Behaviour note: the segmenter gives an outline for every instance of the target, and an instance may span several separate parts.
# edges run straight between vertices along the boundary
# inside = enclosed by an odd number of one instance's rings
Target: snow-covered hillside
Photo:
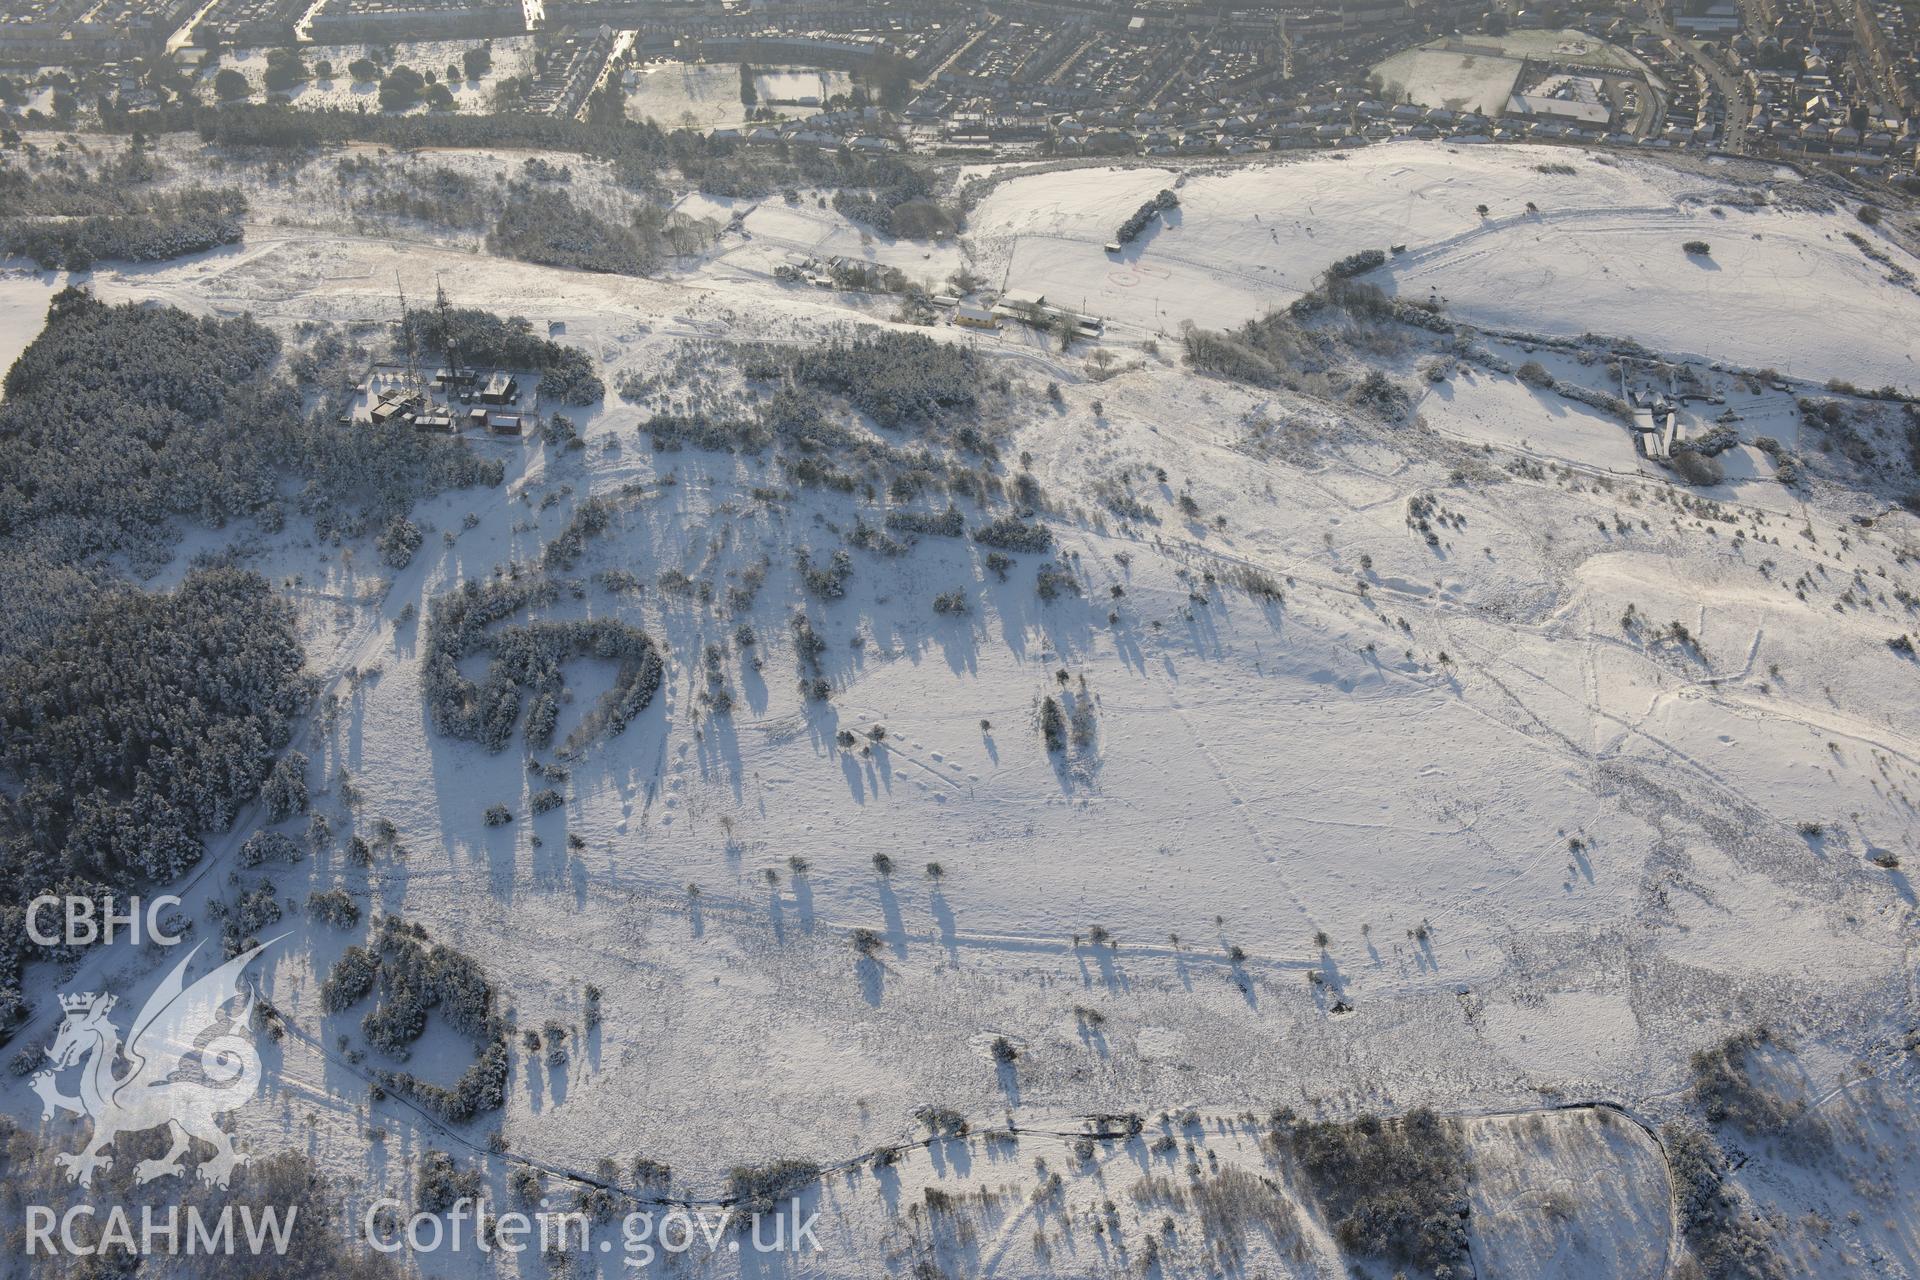
[[[1450,310],[1486,326],[1568,335],[1590,332],[1635,337],[1658,349],[1783,370],[1818,381],[1841,376],[1862,385],[1920,386],[1920,349],[1910,325],[1913,280],[1896,281],[1842,234],[1863,234],[1912,272],[1919,264],[1828,196],[1803,203],[1747,207],[1753,193],[1774,182],[1802,187],[1791,171],[1682,171],[1653,161],[1550,147],[1497,147],[1408,142],[1287,163],[1189,171],[1177,188],[1180,209],[1117,256],[1101,252],[1123,219],[1177,174],[1154,168],[1083,169],[1000,181],[972,213],[969,226],[988,277],[1134,326],[1173,332],[1183,320],[1223,328],[1293,301],[1331,261],[1362,249],[1404,247],[1380,273],[1380,284],[1410,299],[1445,298]],[[1681,246],[1694,238],[1712,244],[1711,258],[1689,259]]]
[[[684,212],[739,224],[661,279],[587,275],[490,257],[477,237],[361,225],[316,188],[260,184],[245,245],[172,264],[92,274],[98,295],[260,319],[298,346],[310,321],[384,341],[397,292],[524,316],[590,356],[609,389],[602,405],[565,412],[580,438],[474,438],[505,483],[427,498],[410,516],[426,540],[403,568],[382,564],[371,537],[316,541],[308,525],[192,531],[156,587],[179,579],[193,554],[231,547],[293,602],[324,700],[297,742],[337,844],[293,864],[236,871],[235,850],[264,820],[246,813],[183,892],[189,914],[265,878],[290,903],[339,887],[361,910],[346,931],[297,909],[264,974],[287,1035],[269,1048],[264,1103],[237,1115],[253,1151],[298,1146],[366,1198],[412,1194],[429,1149],[471,1161],[502,1201],[515,1169],[541,1169],[556,1201],[640,1156],[672,1165],[672,1199],[719,1202],[738,1166],[817,1162],[822,1255],[694,1254],[694,1272],[817,1275],[1392,1275],[1342,1237],[1292,1121],[1436,1111],[1460,1147],[1468,1271],[1484,1279],[1678,1276],[1689,1247],[1680,1164],[1657,1130],[1696,1107],[1696,1053],[1764,1024],[1797,1126],[1741,1137],[1740,1197],[1770,1213],[1792,1275],[1914,1275],[1914,894],[1920,710],[1912,651],[1920,519],[1900,508],[1911,406],[1841,395],[1848,438],[1795,403],[1830,378],[1913,389],[1920,297],[1847,234],[1908,267],[1905,249],[1790,173],[1689,171],[1571,149],[1404,144],[1248,167],[1066,169],[996,176],[953,243],[876,240],[818,202],[684,200]],[[992,485],[899,479],[851,449],[811,457],[847,484],[811,483],[795,452],[663,446],[654,415],[720,405],[742,415],[779,393],[732,344],[824,344],[861,323],[965,347],[982,370],[973,417],[993,453],[840,406],[834,420],[894,459],[923,450]],[[544,577],[556,590],[512,621],[614,619],[643,628],[667,660],[659,696],[616,736],[592,727],[613,663],[570,659],[551,748],[455,741],[429,715],[428,617],[464,586]],[[364,1005],[328,1013],[321,983],[380,915],[399,915],[478,961],[518,1025],[566,1051],[516,1040],[502,1112],[459,1125],[369,1083],[398,1064],[360,1041]],[[1301,298],[1337,257],[1391,249],[1365,281],[1458,323],[1453,333],[1330,322],[1341,357],[1376,369],[1405,405],[1380,412],[1339,369],[1258,387],[1184,364],[1181,325],[1224,331]],[[775,280],[776,266],[842,253],[939,284],[957,270],[1107,319],[1106,334],[1063,351],[1043,333],[899,324],[893,300]],[[1680,411],[1689,434],[1729,427],[1720,482],[1689,488],[1599,402],[1638,378],[1699,388]],[[1048,532],[1045,551],[1006,552],[974,536],[875,537],[891,511],[941,512],[951,500],[967,531],[1018,509]],[[17,355],[57,279],[6,280],[0,340]],[[446,1085],[467,1065],[468,1045],[436,1021],[405,1068]],[[1101,247],[1142,201],[1171,186],[1179,208],[1117,255]],[[82,969],[131,997],[169,956]],[[422,1256],[426,1275],[493,1274],[493,1259]],[[553,553],[593,498],[605,526]],[[8,1106],[31,1124],[38,1101],[16,1085]],[[623,1275],[620,1249],[575,1265]],[[577,188],[612,201],[590,161]]]

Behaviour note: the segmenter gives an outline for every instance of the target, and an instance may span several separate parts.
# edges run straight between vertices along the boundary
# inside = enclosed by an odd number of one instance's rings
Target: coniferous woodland
[[[221,565],[197,568],[172,592],[148,592],[117,575],[120,568],[149,572],[171,559],[181,525],[247,518],[277,530],[296,507],[324,538],[394,528],[417,497],[443,488],[499,480],[500,463],[481,461],[459,443],[337,421],[337,399],[322,386],[317,409],[303,414],[301,392],[278,376],[280,339],[250,319],[202,319],[169,307],[111,306],[71,287],[53,298],[45,330],[9,371],[0,408],[0,781],[0,1030],[24,1014],[18,973],[35,952],[20,917],[37,894],[123,895],[178,876],[201,857],[203,835],[223,830],[267,782],[269,811],[283,817],[304,799],[303,768],[275,765],[310,694],[292,611],[258,574]]]
[[[30,946],[20,912],[35,895],[47,892],[102,897],[134,885],[176,878],[201,857],[200,833],[225,829],[266,778],[308,693],[291,607],[276,599],[259,574],[216,567],[191,574],[177,591],[159,594],[126,589],[101,600],[31,653],[13,653],[0,661],[0,766],[18,789],[0,797],[0,950],[0,1025],[10,1025],[22,1011],[18,969]]]
[[[83,271],[104,260],[160,261],[240,241],[247,202],[238,189],[193,187],[173,192],[159,191],[152,185],[164,172],[138,142],[129,152],[102,160],[94,170],[62,153],[47,160],[29,147],[26,164],[0,167],[0,253],[30,258],[43,268]]]
[[[429,439],[399,424],[382,429],[340,424],[326,395],[317,411],[303,415],[296,390],[270,377],[282,347],[273,333],[249,319],[202,319],[168,307],[111,306],[71,287],[53,298],[46,329],[9,371],[0,408],[0,548],[0,653],[45,634],[74,615],[74,602],[109,583],[100,566],[107,556],[121,556],[138,571],[155,568],[170,558],[180,519],[215,525],[250,515],[271,530],[285,522],[290,504],[314,519],[317,533],[354,535],[384,526],[419,497],[448,488],[499,482],[500,463],[480,459],[457,442]],[[294,498],[282,497],[284,479],[300,482]]]

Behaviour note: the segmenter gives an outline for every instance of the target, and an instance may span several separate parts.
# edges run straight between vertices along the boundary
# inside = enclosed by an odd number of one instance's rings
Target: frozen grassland
[[[605,405],[573,415],[586,448],[483,439],[507,483],[423,503],[424,548],[397,572],[365,546],[317,546],[303,531],[194,533],[180,555],[235,541],[299,608],[309,659],[339,707],[307,730],[315,803],[342,836],[388,819],[410,853],[357,867],[335,853],[272,871],[283,897],[341,885],[364,913],[344,934],[297,915],[264,974],[292,1034],[268,1049],[265,1098],[238,1116],[254,1151],[296,1146],[368,1193],[406,1190],[428,1148],[476,1162],[498,1198],[516,1161],[561,1173],[641,1155],[671,1163],[676,1196],[719,1197],[731,1166],[796,1156],[826,1165],[821,1258],[721,1257],[693,1271],[897,1274],[1348,1274],[1328,1225],[1265,1134],[1269,1107],[1334,1118],[1428,1107],[1455,1118],[1470,1155],[1474,1274],[1523,1280],[1683,1275],[1669,1169],[1647,1128],[1689,1112],[1689,1054],[1762,1023],[1787,1045],[1769,1082],[1793,1124],[1724,1138],[1795,1276],[1914,1275],[1914,900],[1907,876],[1870,856],[1915,862],[1916,668],[1886,642],[1907,631],[1920,526],[1803,426],[1788,392],[1698,367],[1742,420],[1723,485],[1690,491],[1637,455],[1621,423],[1502,371],[1533,357],[1567,381],[1618,391],[1604,364],[1495,337],[1444,382],[1420,374],[1424,338],[1401,337],[1376,358],[1415,398],[1407,425],[1303,393],[1240,386],[1181,367],[1179,322],[1223,329],[1301,296],[1328,261],[1360,248],[1406,245],[1372,280],[1486,329],[1633,337],[1656,351],[1911,388],[1920,300],[1841,236],[1862,228],[1845,207],[1735,205],[1761,182],[1563,150],[1405,145],[1291,164],[1191,171],[1176,216],[1113,260],[1099,245],[1171,172],[1092,168],[1003,179],[972,211],[960,245],[876,242],[816,203],[688,201],[745,227],[663,280],[582,275],[485,257],[476,237],[362,222],[327,197],[327,159],[290,185],[255,183],[247,244],[176,265],[96,275],[99,293],[295,325],[390,323],[394,288],[563,324],[609,382]],[[860,497],[795,486],[762,458],[652,448],[619,379],[660,374],[681,403],[741,387],[709,340],[813,341],[855,320],[890,325],[891,302],[773,282],[773,265],[821,252],[868,256],[934,282],[959,266],[1110,317],[1109,335],[1066,354],[1030,335],[937,329],[1008,379],[981,407],[1010,473],[1029,470],[1057,545],[997,573],[972,541],[928,536],[897,557],[856,549],[842,599],[809,596],[794,552],[825,564],[865,508]],[[578,751],[545,814],[519,741],[498,754],[434,734],[423,707],[420,615],[444,592],[540,557],[590,495],[613,505],[545,617],[615,617],[642,625],[669,657],[663,693],[624,733]],[[506,1111],[461,1127],[368,1095],[366,1070],[337,1050],[365,1010],[325,1015],[318,982],[380,912],[399,912],[479,959],[523,1027],[566,1026],[572,1051],[556,1066],[516,1042]],[[51,277],[5,283],[7,355],[28,341]],[[802,697],[790,618],[805,613],[821,638],[829,701]],[[567,742],[611,673],[579,661],[554,741]],[[468,1048],[430,1031],[407,1069],[450,1083]],[[223,885],[247,819],[184,894],[196,913]],[[1810,486],[1783,487],[1755,437],[1814,460]],[[1049,755],[1037,724],[1048,694],[1075,719],[1068,749]],[[576,199],[619,201],[589,162],[577,162]],[[967,1118],[969,1137],[929,1137],[928,1106]],[[1035,593],[1043,559],[1075,583],[1051,603]],[[711,645],[732,711],[705,705]],[[484,1261],[439,1259],[428,1274],[486,1274]],[[1714,241],[1711,267],[1681,255],[1692,237]],[[482,173],[518,160],[436,156]],[[495,1122],[514,1156],[486,1154]],[[908,1141],[895,1164],[860,1157]]]

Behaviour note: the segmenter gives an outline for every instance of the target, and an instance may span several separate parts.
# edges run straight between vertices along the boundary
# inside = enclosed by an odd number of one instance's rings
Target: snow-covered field
[[[1002,181],[969,216],[969,233],[994,283],[1035,290],[1132,327],[1172,332],[1185,319],[1210,328],[1231,326],[1297,299],[1332,261],[1361,249],[1405,246],[1372,280],[1406,297],[1444,297],[1450,310],[1484,325],[1546,333],[1631,335],[1656,348],[1867,385],[1920,386],[1920,338],[1907,321],[1916,296],[1842,237],[1861,228],[1849,215],[1774,206],[1750,212],[1721,201],[1758,184],[1746,173],[1721,180],[1648,161],[1545,147],[1478,147],[1400,141],[1336,156],[1188,172],[1177,210],[1117,255],[1101,249],[1123,220],[1177,175],[1154,168],[1079,169]],[[1711,258],[1690,258],[1680,247],[1693,238],[1710,242]],[[1881,248],[1913,270],[1920,262],[1882,237]],[[1574,173],[1541,172],[1541,165],[1573,167]]]
[[[1783,488],[1756,437],[1805,453],[1791,394],[1697,366],[1740,424],[1723,485],[1688,491],[1639,455],[1619,421],[1498,369],[1532,358],[1601,389],[1607,370],[1499,337],[1436,382],[1405,351],[1382,358],[1412,398],[1400,427],[1316,398],[1202,377],[1178,364],[1180,323],[1221,329],[1290,302],[1342,254],[1405,244],[1373,281],[1487,328],[1613,336],[1808,378],[1911,385],[1920,303],[1844,241],[1850,210],[1719,208],[1731,182],[1562,149],[1398,145],[1292,163],[1188,172],[1175,216],[1114,258],[1100,244],[1175,173],[1155,168],[1082,169],[1006,179],[970,214],[964,243],[933,247],[875,240],[816,203],[688,201],[686,212],[745,221],[707,260],[667,280],[585,275],[485,257],[476,244],[347,236],[300,221],[297,192],[260,191],[246,246],[170,266],[95,275],[98,291],[275,325],[390,322],[394,288],[560,323],[607,379],[664,372],[705,339],[809,341],[891,305],[770,279],[795,254],[866,256],[935,281],[970,260],[988,280],[1109,316],[1119,374],[1012,332],[968,339],[1007,384],[1005,469],[1031,472],[1073,596],[1040,599],[1033,555],[1000,574],[970,540],[927,537],[894,558],[856,549],[844,599],[809,596],[794,552],[826,560],[862,506],[855,496],[797,487],[763,459],[650,447],[642,407],[615,398],[575,415],[586,449],[485,438],[507,483],[421,504],[426,544],[405,570],[289,530],[259,537],[250,558],[299,605],[310,662],[341,710],[307,732],[319,808],[344,832],[391,820],[411,853],[365,868],[313,858],[274,874],[282,896],[341,884],[370,915],[396,911],[481,960],[522,1026],[565,1025],[575,1052],[554,1066],[518,1046],[502,1128],[512,1158],[486,1155],[488,1120],[457,1128],[367,1092],[366,1069],[335,1049],[362,1013],[324,1014],[317,984],[350,939],[302,918],[267,968],[272,999],[295,1032],[271,1050],[265,1104],[240,1115],[255,1151],[293,1143],[369,1194],[403,1187],[428,1147],[480,1162],[496,1192],[514,1160],[578,1173],[640,1154],[672,1164],[675,1194],[711,1200],[734,1165],[795,1155],[822,1163],[823,1255],[790,1264],[719,1257],[703,1268],[810,1274],[1132,1274],[1164,1213],[1145,1180],[1201,1167],[1277,1174],[1258,1122],[1274,1104],[1332,1118],[1429,1106],[1466,1123],[1476,1275],[1507,1280],[1672,1276],[1676,1225],[1663,1153],[1643,1127],[1685,1109],[1691,1053],[1760,1022],[1799,1042],[1809,1092],[1859,1107],[1826,1175],[1753,1182],[1795,1229],[1804,1274],[1903,1276],[1920,1267],[1910,1215],[1914,896],[1870,851],[1917,859],[1914,665],[1885,642],[1906,630],[1920,523],[1837,469],[1806,491]],[[590,494],[615,504],[546,617],[617,617],[642,625],[670,657],[663,693],[629,728],[569,760],[562,806],[534,817],[527,758],[437,736],[423,711],[420,614],[436,596],[541,554]],[[1342,1277],[1347,1264],[1299,1187],[1283,1186],[1298,1228],[1249,1230],[1232,1265],[1199,1243],[1168,1243],[1166,1273]],[[41,281],[10,280],[0,294],[0,356],[24,346],[45,306]],[[928,1140],[891,1166],[857,1157],[928,1132],[913,1113],[931,1104],[968,1117],[970,1137]],[[813,619],[831,699],[802,696],[790,617]],[[1048,694],[1085,713],[1071,749],[1050,756],[1036,726]],[[1075,1154],[1087,1118],[1130,1112],[1147,1128]],[[557,736],[564,741],[608,677],[581,662]],[[703,710],[706,646],[721,645],[732,713]],[[220,891],[239,829],[185,895],[193,912]],[[426,1041],[411,1069],[450,1078],[461,1046]],[[432,1258],[427,1274],[487,1274],[480,1260]],[[646,590],[615,594],[594,574],[631,571]],[[1108,499],[1123,487],[1153,515],[1128,519]],[[1711,264],[1688,261],[1681,240],[1712,239]],[[587,985],[604,992],[601,1024],[585,1022]],[[949,1216],[926,1188],[972,1200]],[[664,589],[669,570],[713,591]]]
[[[1397,53],[1374,69],[1383,97],[1392,102],[1408,102],[1460,112],[1478,112],[1493,118],[1505,111],[1523,61],[1484,53],[1456,52],[1441,48],[1419,47]]]
[[[646,62],[635,68],[625,97],[629,118],[653,120],[668,128],[683,126],[705,129],[743,123],[748,109],[741,103],[738,65],[731,63]],[[805,115],[823,108],[826,98],[849,91],[851,80],[845,71],[798,69],[755,69],[756,106],[764,106],[784,117]]]

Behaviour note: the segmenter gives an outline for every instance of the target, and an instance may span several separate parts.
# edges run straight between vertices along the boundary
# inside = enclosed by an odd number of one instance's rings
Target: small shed
[[[961,302],[954,307],[953,322],[964,327],[986,330],[998,330],[999,321],[992,311],[974,302]]]

